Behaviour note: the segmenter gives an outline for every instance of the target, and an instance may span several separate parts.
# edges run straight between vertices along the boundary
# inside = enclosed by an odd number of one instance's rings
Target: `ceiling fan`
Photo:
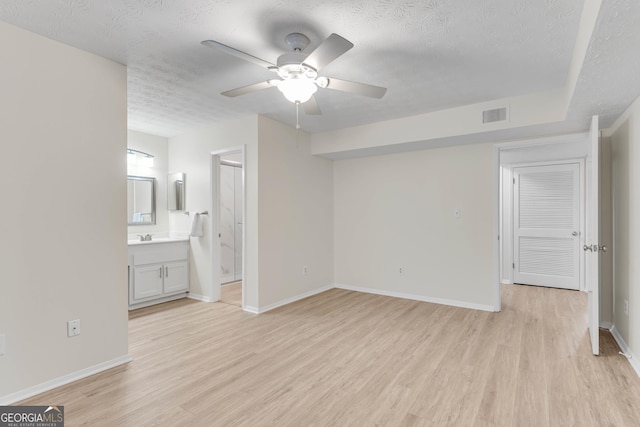
[[[353,47],[353,43],[336,34],[332,34],[309,54],[305,55],[301,52],[309,45],[310,41],[308,37],[300,33],[290,33],[283,39],[293,52],[279,55],[277,65],[213,40],[207,40],[200,42],[205,46],[217,49],[265,68],[278,74],[279,79],[274,79],[222,92],[223,96],[234,97],[275,86],[279,89],[288,100],[298,105],[302,103],[305,113],[315,115],[322,114],[313,95],[320,88],[326,88],[376,98],[382,98],[386,92],[386,88],[317,75],[319,71],[333,61]]]

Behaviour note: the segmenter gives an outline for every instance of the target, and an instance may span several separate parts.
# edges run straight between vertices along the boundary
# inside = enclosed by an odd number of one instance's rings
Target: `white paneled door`
[[[580,163],[572,163],[535,166],[514,167],[514,283],[579,290],[580,281]]]

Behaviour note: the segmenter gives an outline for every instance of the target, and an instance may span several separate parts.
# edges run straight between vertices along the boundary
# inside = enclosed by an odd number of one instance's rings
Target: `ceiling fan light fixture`
[[[296,104],[307,103],[305,109],[306,114],[317,115],[321,114],[320,110],[313,95],[319,88],[323,89],[329,87],[334,90],[376,98],[382,98],[386,92],[386,88],[360,83],[320,76],[317,72],[354,47],[353,43],[338,35],[333,33],[318,45],[310,54],[302,53],[310,42],[308,37],[300,33],[291,33],[284,38],[291,52],[281,54],[277,59],[276,64],[264,60],[214,40],[204,40],[203,45],[220,50],[228,54],[260,66],[278,75],[279,79],[274,79],[222,92],[222,96],[233,97],[276,86],[286,99]]]
[[[303,103],[309,100],[317,90],[316,84],[311,80],[304,78],[294,78],[281,81],[277,86],[278,88],[288,100],[294,103]]]

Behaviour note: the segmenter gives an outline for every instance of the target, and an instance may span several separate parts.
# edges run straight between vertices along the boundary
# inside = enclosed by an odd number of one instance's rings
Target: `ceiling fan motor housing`
[[[284,40],[287,45],[295,52],[299,52],[304,50],[308,46],[310,42],[309,38],[303,34],[299,33],[291,33],[286,36]]]

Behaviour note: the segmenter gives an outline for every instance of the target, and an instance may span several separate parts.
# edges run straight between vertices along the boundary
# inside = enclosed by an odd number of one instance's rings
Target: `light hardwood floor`
[[[186,299],[132,312],[130,322],[130,352],[133,362],[27,400],[21,404],[64,404],[68,425],[115,426],[242,426],[362,426],[366,425],[461,426],[637,426],[640,422],[640,379],[621,355],[608,333],[601,333],[602,356],[591,356],[585,316],[586,296],[579,292],[511,285],[503,287],[503,313],[491,313],[334,289],[256,317],[227,304],[197,302]]]
[[[242,306],[242,281],[221,285],[221,296],[219,302],[234,305],[240,307]]]

